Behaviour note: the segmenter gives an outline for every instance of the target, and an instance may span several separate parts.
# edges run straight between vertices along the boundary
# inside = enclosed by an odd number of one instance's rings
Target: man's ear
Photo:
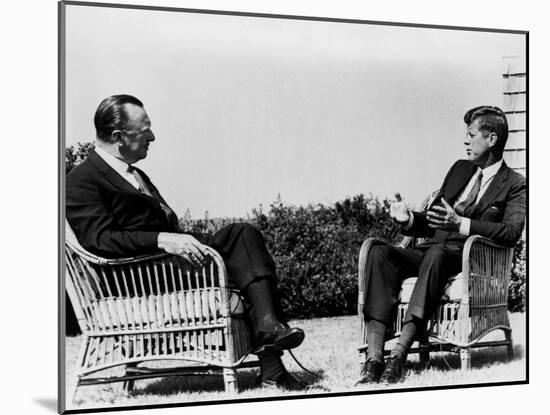
[[[111,134],[111,139],[112,143],[120,145],[123,143],[122,133],[121,130],[113,130]]]
[[[490,147],[494,147],[497,143],[498,141],[498,137],[496,133],[492,132],[488,135],[489,141],[489,145]]]

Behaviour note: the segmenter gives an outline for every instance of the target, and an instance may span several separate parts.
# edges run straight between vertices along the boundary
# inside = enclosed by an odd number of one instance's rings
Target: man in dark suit
[[[406,357],[416,335],[424,329],[444,291],[445,285],[449,277],[460,272],[463,246],[467,237],[476,234],[489,238],[500,244],[513,246],[522,235],[526,211],[526,182],[524,177],[506,166],[502,158],[508,134],[506,115],[498,107],[482,106],[469,110],[464,117],[467,128],[465,143],[468,160],[459,160],[452,166],[444,180],[438,195],[427,213],[411,212],[398,194],[390,207],[390,215],[401,225],[403,235],[430,238],[412,250],[389,246],[375,246],[369,252],[366,271],[366,300],[363,312],[366,323],[368,348],[367,357],[362,369],[359,384],[376,382],[395,383],[402,379]],[[392,321],[403,279],[413,275],[418,276],[406,314],[401,334],[386,363],[383,359],[384,335],[388,326]]]
[[[66,181],[66,216],[79,241],[84,248],[98,255],[111,258],[132,256],[160,251],[182,256],[193,263],[200,264],[206,256],[205,245],[213,247],[223,258],[230,278],[240,290],[249,306],[249,314],[256,341],[262,371],[261,382],[263,386],[296,389],[306,386],[286,372],[280,357],[282,351],[300,346],[305,334],[298,328],[289,328],[284,322],[277,291],[275,264],[265,245],[264,238],[258,230],[249,224],[234,224],[226,227],[213,235],[181,233],[176,215],[144,172],[134,167],[134,163],[146,157],[151,142],[155,140],[150,121],[141,101],[131,95],[114,95],[103,100],[96,111],[94,122],[96,129],[96,149],[89,154],[86,160],[68,174]]]

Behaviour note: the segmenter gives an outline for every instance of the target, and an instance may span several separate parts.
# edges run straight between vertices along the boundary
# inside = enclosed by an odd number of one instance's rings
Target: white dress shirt
[[[481,173],[483,174],[481,184],[481,186],[476,199],[476,204],[477,204],[487,189],[503,163],[503,159],[500,160],[484,169],[478,168],[459,197],[455,202],[454,207],[467,198],[477,179],[478,175]],[[459,229],[459,233],[466,236],[470,235],[471,218],[462,217],[462,220]],[[414,217],[411,211],[409,211],[409,222],[403,227],[406,231],[411,228],[413,224]]]
[[[502,158],[499,161],[484,169],[478,168],[475,174],[473,175],[465,189],[455,203],[454,208],[459,203],[465,200],[468,196],[476,181],[479,174],[483,174],[481,182],[481,186],[476,199],[476,204],[478,203],[483,195],[484,194],[503,163]],[[462,219],[459,231],[462,235],[469,236],[470,232],[471,218],[462,217]]]
[[[124,179],[134,187],[139,190],[140,188],[139,184],[133,174],[129,170],[130,165],[127,163],[115,157],[98,146],[96,144],[95,150],[98,155],[111,167]]]

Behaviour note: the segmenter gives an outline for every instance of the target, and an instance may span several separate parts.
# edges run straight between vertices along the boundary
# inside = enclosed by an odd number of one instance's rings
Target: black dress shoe
[[[305,382],[301,381],[289,373],[285,371],[285,373],[281,375],[276,379],[262,379],[260,375],[258,378],[258,383],[262,388],[267,389],[281,389],[289,391],[298,391],[307,389],[310,386]]]
[[[404,364],[403,359],[397,356],[390,356],[386,363],[385,369],[380,379],[380,382],[386,384],[392,384],[400,382],[403,378],[404,374]]]
[[[369,358],[363,365],[361,371],[360,375],[360,379],[355,383],[355,386],[365,384],[372,383],[376,383],[379,381],[382,374],[384,370],[384,362],[380,361]]]
[[[289,350],[298,347],[303,342],[305,335],[303,331],[299,328],[278,327],[272,332],[260,332],[256,337],[256,344],[258,348],[258,351],[263,351],[272,349],[279,350]]]

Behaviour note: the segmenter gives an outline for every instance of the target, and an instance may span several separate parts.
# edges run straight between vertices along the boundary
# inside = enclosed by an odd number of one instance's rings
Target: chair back
[[[439,188],[428,195],[423,201],[420,206],[419,211],[425,211],[429,209],[432,205],[440,192]],[[398,245],[404,248],[416,246],[424,242],[427,238],[415,238],[408,236],[403,239],[403,241]]]

